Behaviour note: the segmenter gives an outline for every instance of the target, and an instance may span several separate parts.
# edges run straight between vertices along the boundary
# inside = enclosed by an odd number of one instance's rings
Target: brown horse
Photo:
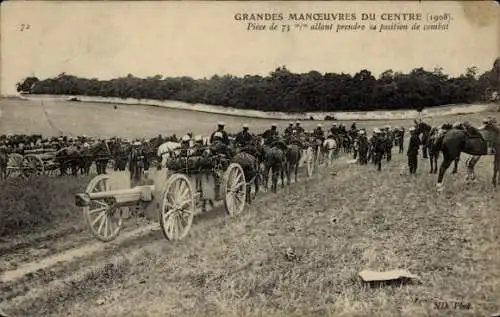
[[[460,153],[466,153],[472,156],[468,163],[467,170],[467,176],[466,180],[475,180],[474,168],[482,155],[488,155],[488,148],[487,139],[491,139],[495,151],[494,166],[492,182],[496,188],[498,172],[500,168],[500,128],[490,120],[481,127],[477,129],[468,124],[464,124],[462,129],[452,129],[444,135],[441,146],[441,150],[443,154],[443,161],[440,167],[437,184],[438,190],[441,190],[444,175],[451,162],[459,157]]]
[[[447,132],[451,129],[451,125],[445,125],[445,130],[434,127],[432,128],[429,136],[427,142],[427,147],[430,165],[430,172],[428,173],[434,174],[438,172],[438,165],[437,163],[441,149],[441,146],[444,135]],[[460,154],[454,161],[454,167],[451,174],[456,174],[458,170],[458,165],[460,158]]]
[[[297,184],[298,168],[301,157],[301,149],[299,145],[295,144],[291,144],[287,145],[286,156],[286,162],[285,166],[287,179],[289,185],[291,182],[291,174],[293,170],[294,176],[294,180]],[[318,151],[322,150],[320,148]]]
[[[284,175],[286,160],[286,156],[285,154],[287,149],[285,144],[280,141],[275,141],[269,146],[264,146],[263,151],[264,149],[264,169],[263,174],[265,187],[268,188],[268,184],[269,172],[272,171],[272,184],[271,191],[276,194],[277,191],[278,174],[281,176],[281,183],[282,189],[285,185]]]

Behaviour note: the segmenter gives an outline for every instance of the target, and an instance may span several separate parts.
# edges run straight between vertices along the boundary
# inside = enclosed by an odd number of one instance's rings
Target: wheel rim
[[[8,159],[7,170],[7,176],[24,176],[23,173],[23,166],[24,164],[22,155],[15,153],[9,155]]]
[[[225,185],[225,203],[226,211],[231,215],[237,215],[243,211],[246,200],[247,186],[243,170],[239,164],[232,163],[228,168],[226,172],[224,177]]]
[[[312,150],[311,148],[308,149],[307,162],[307,172],[309,177],[312,176],[313,170],[313,166],[314,162]]]
[[[36,175],[40,175],[44,174],[44,167],[43,162],[39,157],[31,155],[29,155],[24,158],[24,165],[23,163],[24,168],[24,172],[27,177],[33,176]]]
[[[194,194],[192,187],[186,176],[179,174],[174,174],[167,183],[163,196],[161,209],[160,222],[164,236],[169,240],[179,240],[184,238],[189,232],[193,220],[195,207]]]
[[[121,230],[122,222],[122,218],[119,218],[118,209],[113,207],[109,201],[105,199],[100,199],[98,200],[92,200],[90,206],[84,207],[84,211],[86,222],[94,236],[100,240],[105,242],[110,241],[116,238]],[[100,175],[92,180],[87,188],[86,193],[95,193],[112,190],[109,182],[109,176],[105,175]]]

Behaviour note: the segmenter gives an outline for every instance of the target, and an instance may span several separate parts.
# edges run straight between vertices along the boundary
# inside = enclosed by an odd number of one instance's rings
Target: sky
[[[368,69],[376,75],[388,69],[406,72],[419,66],[431,70],[436,66],[443,67],[446,74],[457,75],[463,73],[468,66],[475,65],[482,72],[491,68],[495,58],[500,56],[500,6],[493,1],[475,2],[438,1],[434,2],[349,2],[343,1],[315,2],[273,2],[230,1],[118,2],[113,1],[99,2],[61,2],[12,1],[1,4],[1,95],[16,94],[15,84],[27,76],[35,76],[42,79],[65,73],[89,78],[110,79],[131,73],[139,77],[153,76],[157,74],[165,76],[188,76],[199,78],[227,74],[239,75],[254,74],[266,75],[279,66],[284,65],[292,72],[307,72],[314,69],[320,72],[354,73],[362,69]],[[404,13],[422,13],[421,27],[427,23],[427,16],[448,13],[452,18],[447,31],[347,31],[341,32],[329,31],[297,30],[294,25],[301,22],[287,20],[288,13],[355,13],[357,19],[348,21],[322,21],[326,24],[367,24],[390,24],[395,21],[381,21],[381,13]],[[291,26],[291,32],[271,31],[247,31],[247,21],[235,21],[235,13],[282,13],[286,19],[275,22],[280,28],[282,24]],[[376,21],[361,21],[361,13],[376,13]]]

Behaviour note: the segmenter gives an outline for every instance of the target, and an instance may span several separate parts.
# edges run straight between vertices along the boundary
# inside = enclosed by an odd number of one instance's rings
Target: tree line
[[[449,104],[469,103],[490,101],[500,90],[500,58],[498,58],[491,69],[479,75],[477,67],[468,67],[462,75],[454,77],[443,73],[443,69],[438,67],[430,71],[420,68],[405,73],[388,70],[380,74],[377,79],[369,70],[364,69],[353,75],[342,73],[328,73],[322,74],[316,71],[301,74],[290,72],[285,66],[277,68],[267,76],[247,75],[240,77],[229,75],[215,75],[210,78],[196,79],[189,77],[164,77],[160,75],[140,79],[130,74],[124,77],[107,80],[81,78],[63,73],[56,77],[40,80],[36,77],[28,77],[17,84],[17,92],[36,94],[75,95],[181,101],[189,103],[199,103],[246,109],[295,113],[321,111],[360,111],[380,109],[392,110],[399,109],[413,109],[420,111],[425,108]]]

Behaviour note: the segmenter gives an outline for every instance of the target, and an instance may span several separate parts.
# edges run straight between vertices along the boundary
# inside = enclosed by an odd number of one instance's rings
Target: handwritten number
[[[30,24],[21,24],[20,27],[20,31],[22,32],[26,30],[28,30],[32,27],[31,26]]]

